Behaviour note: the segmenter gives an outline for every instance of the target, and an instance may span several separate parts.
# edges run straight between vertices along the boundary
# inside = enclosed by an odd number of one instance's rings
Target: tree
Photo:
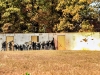
[[[35,3],[38,4],[34,6],[38,8],[37,10],[37,14],[36,12],[35,16],[33,16],[33,20],[34,20],[39,23],[39,32],[42,32],[44,33],[47,32],[45,33],[49,32],[53,32],[53,28],[55,23],[56,23],[57,19],[58,16],[56,11],[55,8],[57,4],[56,5],[57,0],[39,0]]]
[[[83,27],[80,26],[83,21],[85,21],[89,20],[90,22],[91,19],[95,19],[98,17],[89,16],[92,14],[89,12],[94,11],[88,6],[90,5],[92,1],[90,0],[58,0],[58,4],[56,8],[56,10],[62,13],[61,16],[60,18],[59,16],[59,20],[60,22],[56,25],[55,26],[54,31],[58,30],[56,31],[59,32],[76,32],[77,30],[77,32]],[[91,25],[90,23],[89,25]]]
[[[34,22],[30,21],[31,17],[36,13],[32,10],[35,9],[33,6],[34,5],[33,0],[13,0],[15,1],[9,0],[4,0],[3,2],[3,0],[0,2],[1,4],[1,10],[0,8],[1,12],[0,10],[1,18],[0,16],[1,20],[0,24],[1,22],[1,28],[5,23],[9,23],[14,24],[10,27],[12,27],[12,30],[10,31],[17,32],[22,32],[20,33],[25,32],[33,32],[33,29],[28,29],[28,28],[32,27],[30,28],[34,28],[33,27],[32,23]]]
[[[97,18],[97,19],[92,20],[92,24],[94,24],[94,29],[97,33],[98,32],[100,31],[100,4],[99,0],[95,0],[97,1],[93,1],[90,5],[90,6],[93,10],[91,13],[93,14],[90,16]]]
[[[38,32],[42,33],[57,32],[71,32],[86,31],[87,27],[86,26],[90,25],[88,26],[92,27],[92,30],[90,28],[87,30],[91,31],[94,31],[97,26],[94,24],[98,24],[99,26],[99,21],[97,20],[99,15],[98,16],[97,11],[94,11],[94,7],[92,7],[89,5],[93,2],[90,0],[0,0],[0,32],[4,32],[6,30],[2,28],[5,28],[4,25],[11,24],[12,24],[10,30],[11,31],[7,30],[6,33],[12,32],[10,33],[40,33]],[[86,28],[86,29],[85,29],[84,28],[84,24]]]

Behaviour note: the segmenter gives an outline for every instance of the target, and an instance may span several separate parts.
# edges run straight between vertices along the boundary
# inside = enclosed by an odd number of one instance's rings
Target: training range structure
[[[83,32],[81,33],[24,33],[26,34],[21,33],[17,33],[11,34],[13,33],[9,34],[0,34],[0,44],[2,44],[2,42],[6,41],[6,43],[12,40],[14,43],[20,44],[24,44],[26,42],[30,42],[34,41],[37,42],[41,42],[45,41],[45,42],[49,40],[52,40],[54,37],[54,39],[56,50],[100,50],[100,33],[98,32]],[[2,45],[0,45],[0,50],[2,49]]]

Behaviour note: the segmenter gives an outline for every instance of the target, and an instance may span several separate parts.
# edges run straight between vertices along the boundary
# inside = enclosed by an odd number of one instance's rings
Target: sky
[[[100,10],[100,2],[94,2],[89,5],[91,6],[97,6],[95,5],[99,6],[98,8],[97,8],[100,13]]]
[[[97,5],[96,4],[100,6],[100,2],[94,2],[89,5],[93,6]]]

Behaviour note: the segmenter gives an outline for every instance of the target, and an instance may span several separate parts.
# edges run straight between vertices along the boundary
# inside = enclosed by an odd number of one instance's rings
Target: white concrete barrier
[[[17,44],[15,43],[20,44],[24,44],[26,42],[32,41],[31,37],[34,36],[38,36],[39,38],[38,37],[38,42],[48,41],[53,39],[54,37],[55,41],[54,39],[56,48],[57,50],[59,46],[57,45],[64,39],[61,39],[58,43],[58,37],[62,35],[66,36],[65,37],[65,44],[64,42],[65,46],[64,49],[67,50],[100,50],[100,33],[98,32],[83,32],[81,33],[24,33],[26,34],[21,33],[9,34],[0,34],[0,42],[1,46],[0,44],[0,50],[2,50],[2,42],[7,41],[7,37],[11,36],[14,37],[14,44]],[[63,45],[62,43],[61,45]]]

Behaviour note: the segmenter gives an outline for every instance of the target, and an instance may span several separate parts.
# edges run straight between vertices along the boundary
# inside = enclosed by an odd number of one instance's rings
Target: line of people
[[[40,42],[34,42],[34,41],[30,43],[20,44],[22,45],[14,44],[14,46],[12,42],[14,41],[10,41],[10,42],[6,44],[6,41],[2,43],[2,50],[6,51],[6,47],[8,46],[9,51],[10,50],[14,50],[12,49],[17,50],[22,50],[20,51],[25,50],[51,50],[49,49],[54,50],[55,50],[55,48],[54,37],[52,41]],[[7,44],[8,44],[9,45],[7,45]]]
[[[45,42],[41,42],[43,43],[39,42],[31,42],[31,44],[21,44],[23,45],[14,44],[14,50],[47,50],[51,49],[55,50],[54,43],[49,41]]]

